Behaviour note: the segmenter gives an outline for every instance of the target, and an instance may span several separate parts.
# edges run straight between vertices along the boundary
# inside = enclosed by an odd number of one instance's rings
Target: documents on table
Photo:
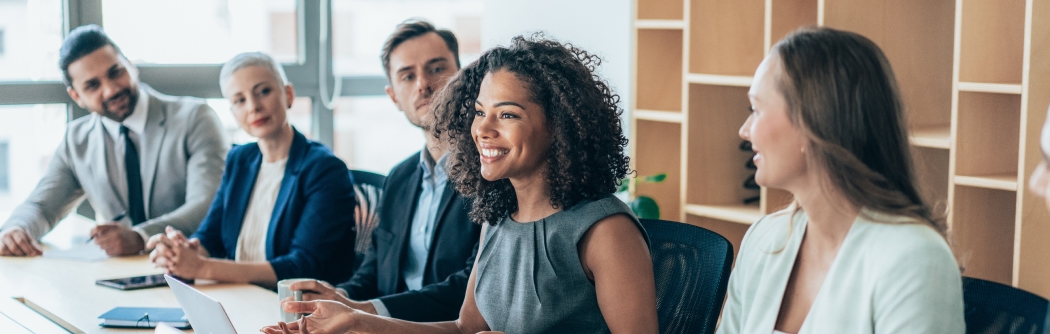
[[[58,249],[53,247],[49,247],[43,252],[43,257],[47,258],[64,259],[91,262],[103,260],[107,259],[108,257],[105,252],[96,243],[87,243],[85,244],[73,244],[70,248],[62,249]]]

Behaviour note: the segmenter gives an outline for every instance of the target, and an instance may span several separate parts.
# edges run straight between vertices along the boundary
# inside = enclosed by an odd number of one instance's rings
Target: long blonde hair
[[[928,224],[944,237],[947,231],[943,214],[936,214],[922,197],[915,183],[915,174],[905,124],[904,108],[893,71],[886,57],[877,45],[866,37],[851,32],[822,28],[802,28],[790,34],[773,47],[782,64],[782,72],[777,81],[778,89],[788,103],[788,119],[808,137],[806,149],[807,162],[826,169],[825,185],[838,191],[853,205],[887,214],[909,217],[920,223]]]

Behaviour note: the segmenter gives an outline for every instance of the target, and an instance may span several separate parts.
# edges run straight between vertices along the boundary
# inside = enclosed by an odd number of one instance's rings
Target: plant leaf
[[[621,180],[617,190],[615,191],[618,192],[625,192],[629,190],[629,182],[630,178],[625,178]]]
[[[658,205],[655,200],[647,196],[638,196],[635,200],[631,201],[629,206],[638,218],[643,219],[659,219],[660,215],[660,210]]]
[[[666,179],[667,175],[666,173],[655,174],[657,175],[646,176],[644,179],[645,182],[652,183],[658,183],[662,182]]]

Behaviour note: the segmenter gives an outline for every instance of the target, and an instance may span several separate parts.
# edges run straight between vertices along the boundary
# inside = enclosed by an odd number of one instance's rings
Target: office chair
[[[377,209],[384,192],[383,187],[386,177],[382,175],[370,172],[358,170],[348,170],[354,182],[354,188],[357,204],[355,211],[356,232],[355,251],[356,255],[352,267],[355,271],[363,261],[365,253],[370,246],[372,230],[378,225]]]
[[[966,329],[967,333],[1029,333],[1040,334],[1045,332],[1047,323],[1048,300],[1029,292],[1006,285],[976,278],[962,277]]]
[[[656,284],[658,319],[661,333],[713,333],[724,301],[734,253],[730,242],[719,234],[700,227],[683,223],[651,219],[640,219],[641,223],[649,237]]]

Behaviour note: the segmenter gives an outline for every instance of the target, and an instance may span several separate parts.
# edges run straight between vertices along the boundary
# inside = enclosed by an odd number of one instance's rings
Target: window
[[[58,51],[63,38],[63,9],[61,0],[10,0],[0,2],[0,81],[53,80],[62,80],[58,65]]]
[[[190,0],[178,1],[156,0],[102,0],[102,9],[105,29],[129,59],[136,63],[171,64],[221,64],[240,52],[263,51],[286,63],[297,63],[299,59],[296,0]]]
[[[410,123],[387,96],[377,96],[347,97],[339,99],[337,108],[334,112],[334,140],[333,151],[352,169],[367,170],[385,175],[392,168],[411,154],[422,149],[425,141],[423,132]]]
[[[480,26],[483,2],[479,0],[446,0],[442,1],[424,0],[381,1],[375,0],[333,0],[332,5],[333,55],[333,65],[336,75],[345,76],[358,76],[362,75],[385,76],[380,59],[380,55],[383,42],[394,29],[396,25],[410,18],[424,18],[439,29],[449,29],[455,33],[459,42],[461,63],[465,65],[479,57],[481,41]]]
[[[0,106],[0,118],[5,121],[0,123],[0,219],[5,219],[15,207],[27,198],[45,172],[52,156],[64,136],[67,119],[65,106],[61,104],[49,104],[45,105],[26,105]]]

